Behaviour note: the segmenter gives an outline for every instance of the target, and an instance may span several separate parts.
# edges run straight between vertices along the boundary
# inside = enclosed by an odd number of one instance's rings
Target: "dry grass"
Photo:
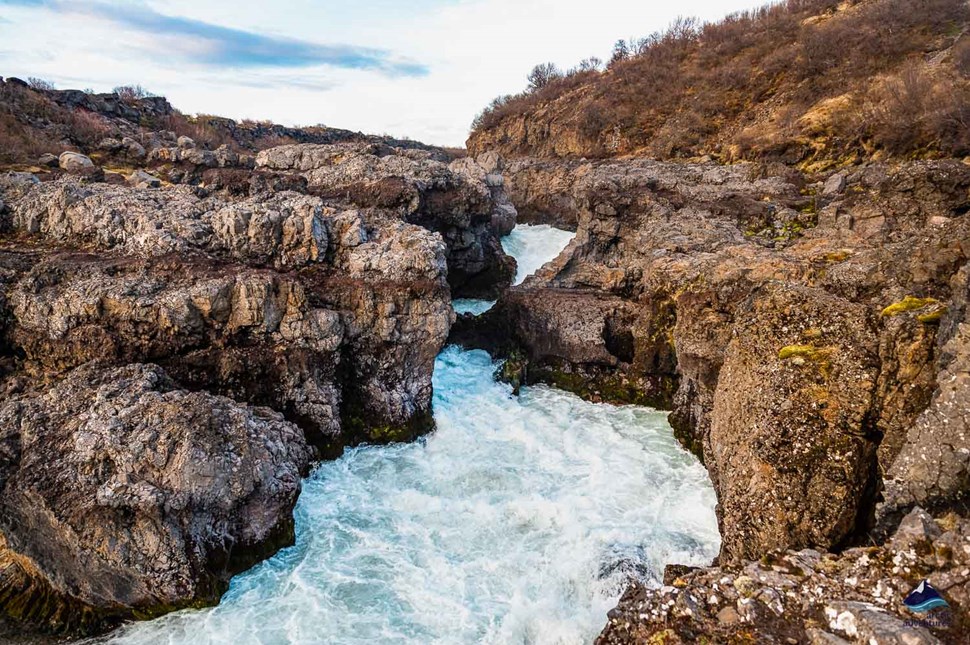
[[[961,36],[970,25],[970,7],[962,0],[790,0],[730,16],[712,25],[681,19],[664,32],[624,45],[605,70],[576,70],[533,91],[498,99],[475,119],[470,145],[476,153],[476,138],[495,143],[487,133],[534,114],[542,106],[561,106],[544,112],[560,120],[552,131],[574,137],[587,157],[638,152],[660,157],[691,157],[709,154],[720,157],[771,158],[794,162],[821,156],[844,159],[878,150],[894,155],[970,155],[968,120],[970,85],[970,36]],[[534,138],[518,148],[504,151],[511,154],[544,154],[553,149],[549,142]],[[837,97],[848,105],[841,115],[825,103]],[[946,52],[930,62],[928,52]],[[829,110],[820,123],[818,111]]]

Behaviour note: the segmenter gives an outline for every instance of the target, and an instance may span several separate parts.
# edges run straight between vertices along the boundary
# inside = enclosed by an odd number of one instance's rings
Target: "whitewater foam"
[[[113,633],[107,641],[131,645],[154,644],[408,643],[588,643],[595,637],[628,580],[634,577],[656,584],[666,563],[705,564],[717,553],[719,539],[714,513],[715,497],[705,469],[674,440],[664,414],[643,408],[586,403],[573,395],[542,386],[524,388],[519,398],[492,377],[497,365],[485,352],[448,347],[437,358],[434,375],[436,432],[416,443],[351,449],[340,459],[320,465],[306,481],[296,509],[296,544],[234,579],[218,608],[181,611]],[[539,250],[526,239],[514,251],[525,253],[524,270],[542,265]],[[565,240],[542,242],[546,255]]]
[[[502,238],[501,243],[506,253],[517,259],[517,270],[513,284],[521,284],[526,278],[562,252],[575,235],[571,232],[558,229],[548,225],[538,225],[518,224],[508,236]],[[457,313],[469,313],[480,315],[492,307],[496,301],[469,299],[455,299],[452,306]]]

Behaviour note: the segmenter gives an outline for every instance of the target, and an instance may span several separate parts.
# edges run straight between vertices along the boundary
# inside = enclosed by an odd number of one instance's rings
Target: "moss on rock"
[[[881,317],[893,317],[908,312],[922,309],[928,306],[939,303],[935,298],[919,298],[908,295],[902,300],[892,304],[884,308],[881,312]]]

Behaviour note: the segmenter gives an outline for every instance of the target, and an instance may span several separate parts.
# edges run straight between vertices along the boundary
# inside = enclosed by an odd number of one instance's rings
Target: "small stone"
[[[160,188],[161,186],[161,180],[154,176],[142,170],[137,170],[129,177],[127,183],[131,186],[139,188],[151,189]]]
[[[49,153],[45,153],[39,157],[37,161],[37,165],[43,167],[59,167],[59,160],[57,156]]]
[[[76,152],[66,151],[59,156],[58,161],[60,168],[70,172],[83,171],[94,167],[93,161],[85,155]]]
[[[846,183],[845,176],[841,173],[836,173],[828,178],[823,185],[822,191],[822,195],[828,197],[836,196],[844,190]]]
[[[750,597],[756,593],[758,589],[757,583],[749,576],[742,575],[735,579],[734,583],[734,587],[742,597]]]
[[[720,624],[726,626],[733,625],[739,622],[740,618],[736,609],[732,606],[726,606],[717,613],[717,619]]]
[[[121,149],[123,146],[122,142],[116,139],[112,138],[107,138],[102,140],[98,144],[98,149],[103,150],[110,152],[115,152]]]

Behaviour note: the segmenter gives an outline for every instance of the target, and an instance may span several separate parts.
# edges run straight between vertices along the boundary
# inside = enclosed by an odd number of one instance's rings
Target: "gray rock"
[[[45,153],[39,157],[37,161],[37,165],[43,167],[59,167],[59,160],[57,156],[49,153]]]
[[[100,141],[97,146],[99,150],[103,150],[109,152],[116,152],[122,149],[123,143],[117,139],[113,138],[107,138]]]
[[[130,175],[127,181],[128,185],[139,188],[161,188],[161,180],[154,176],[140,169]]]
[[[108,371],[92,365],[78,370],[47,391],[25,395],[6,401],[0,409],[0,570],[5,584],[18,581],[27,621],[38,625],[52,621],[84,630],[96,628],[140,612],[216,602],[233,575],[293,540],[292,511],[311,455],[300,430],[269,409],[245,407],[225,398],[179,389],[158,366],[136,364]]]
[[[76,172],[88,170],[94,168],[94,164],[90,158],[82,154],[75,152],[66,151],[61,154],[58,159],[60,168],[70,172]]]
[[[610,612],[607,626],[596,641],[598,645],[629,645],[650,642],[694,642],[702,634],[713,642],[798,643],[806,642],[820,645],[869,644],[937,644],[938,640],[919,620],[937,623],[950,642],[960,642],[959,627],[966,614],[962,604],[967,597],[966,579],[970,550],[965,549],[970,520],[950,517],[945,531],[933,533],[917,548],[926,555],[919,560],[905,534],[911,529],[904,527],[885,545],[851,549],[817,559],[804,552],[772,552],[744,565],[718,565],[686,572],[673,587],[651,588],[635,583],[624,593],[617,608]],[[948,619],[944,613],[921,615],[910,613],[901,602],[915,585],[912,579],[926,575],[947,597],[953,613]],[[701,609],[692,599],[707,599],[710,611]],[[732,580],[741,593],[735,600],[729,596]],[[682,609],[687,606],[695,608],[687,614]]]
[[[822,189],[822,195],[826,197],[833,197],[839,195],[844,190],[846,183],[846,178],[844,174],[840,173],[835,173],[828,178],[824,183]]]
[[[890,614],[886,609],[862,602],[849,602],[836,601],[827,604],[824,610],[829,623],[829,629],[842,633],[858,642],[882,645],[936,645],[941,642],[926,629],[909,625],[897,616]]]
[[[515,271],[514,262],[502,249],[498,239],[514,227],[514,209],[501,186],[489,187],[486,182],[487,172],[472,159],[462,159],[448,165],[436,160],[425,150],[408,150],[375,144],[338,144],[318,145],[303,144],[282,146],[262,151],[256,157],[256,169],[269,172],[297,172],[303,175],[314,193],[330,197],[350,200],[359,205],[392,209],[404,219],[441,234],[448,249],[448,279],[455,297],[493,297],[512,281]]]
[[[121,142],[125,149],[125,154],[129,159],[138,160],[144,159],[147,153],[144,147],[136,140],[130,137],[124,137]]]
[[[176,142],[177,146],[182,149],[186,150],[195,148],[196,144],[194,140],[187,136],[179,136]]]

